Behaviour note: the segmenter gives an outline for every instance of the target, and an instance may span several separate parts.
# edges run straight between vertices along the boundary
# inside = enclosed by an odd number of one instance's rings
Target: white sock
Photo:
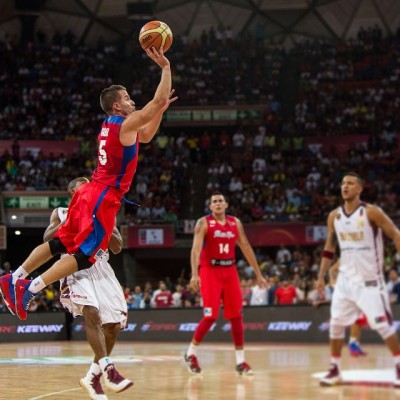
[[[41,275],[33,280],[28,288],[28,290],[32,292],[33,293],[37,293],[43,289],[47,286],[41,277]]]
[[[94,362],[93,361],[86,375],[87,376],[91,377],[93,375],[91,374],[97,375],[101,373],[102,371],[99,364]]]
[[[110,361],[109,357],[104,357],[100,359],[99,360],[98,362],[102,372],[103,371],[104,371],[107,365],[111,364],[111,359]]]
[[[17,279],[23,279],[29,275],[24,269],[21,265],[12,275],[12,283],[15,285]]]
[[[357,343],[358,345],[358,341],[357,338],[353,337],[350,337],[349,343],[352,344],[353,343]]]
[[[236,362],[237,366],[238,365],[244,362],[245,361],[244,358],[244,350],[242,349],[238,350],[235,350]]]
[[[342,358],[338,357],[331,356],[331,364],[335,364],[340,371],[341,363],[341,359]]]
[[[193,345],[195,344],[191,343],[187,352],[187,356],[191,356],[192,355],[197,356],[197,353],[198,345]]]

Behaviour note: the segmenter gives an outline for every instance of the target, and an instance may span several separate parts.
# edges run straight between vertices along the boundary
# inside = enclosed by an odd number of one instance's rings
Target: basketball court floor
[[[124,392],[117,394],[105,391],[109,399],[161,400],[273,400],[368,400],[400,400],[400,389],[393,389],[394,370],[391,357],[383,345],[365,345],[366,357],[352,358],[344,351],[342,370],[345,382],[340,386],[325,389],[318,385],[318,378],[324,374],[328,366],[328,345],[288,345],[247,343],[246,358],[254,370],[254,376],[238,377],[234,371],[235,359],[231,344],[202,344],[199,354],[199,361],[203,371],[202,377],[190,375],[182,361],[182,357],[187,347],[187,343],[154,343],[118,342],[114,351],[113,358],[120,373],[134,381],[134,386]],[[79,382],[91,361],[91,352],[87,343],[83,342],[0,343],[0,400],[35,400],[90,399],[80,387]]]

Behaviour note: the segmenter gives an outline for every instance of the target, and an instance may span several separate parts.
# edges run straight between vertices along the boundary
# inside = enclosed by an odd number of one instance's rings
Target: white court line
[[[55,395],[59,394],[63,394],[63,393],[75,391],[79,390],[83,390],[82,389],[80,386],[79,388],[69,389],[61,391],[53,392],[46,394],[31,398],[27,399],[28,400],[36,400],[41,399]]]

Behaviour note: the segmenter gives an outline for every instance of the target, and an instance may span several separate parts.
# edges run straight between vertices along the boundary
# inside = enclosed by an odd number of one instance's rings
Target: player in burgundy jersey
[[[211,195],[210,204],[211,214],[201,218],[196,223],[191,254],[191,266],[192,274],[190,285],[196,291],[200,289],[203,301],[203,317],[196,329],[191,343],[187,352],[184,357],[189,373],[196,374],[202,373],[197,358],[197,349],[206,334],[217,319],[222,299],[224,310],[224,318],[230,319],[232,336],[235,347],[236,361],[236,371],[241,375],[252,374],[251,368],[244,360],[244,336],[242,310],[242,298],[239,278],[236,267],[235,248],[237,243],[247,260],[255,272],[258,283],[261,287],[266,287],[267,283],[262,275],[253,250],[249,243],[240,220],[225,213],[228,206],[224,196],[220,192],[216,192]]]
[[[103,90],[100,97],[101,106],[108,116],[103,123],[99,134],[98,165],[90,183],[81,186],[73,196],[69,209],[67,221],[58,231],[53,239],[35,248],[23,264],[11,275],[3,276],[0,281],[0,290],[10,311],[17,314],[20,319],[26,319],[28,306],[33,297],[47,285],[76,272],[81,269],[89,268],[106,251],[114,226],[116,215],[119,210],[123,194],[128,191],[137,166],[139,142],[149,142],[156,133],[164,112],[177,97],[172,97],[175,90],[171,90],[171,70],[169,61],[162,52],[153,48],[145,52],[162,69],[161,78],[152,100],[141,110],[135,110],[135,104],[123,86],[113,85]],[[55,255],[66,252],[69,256],[61,259],[43,274],[32,281],[23,279]]]

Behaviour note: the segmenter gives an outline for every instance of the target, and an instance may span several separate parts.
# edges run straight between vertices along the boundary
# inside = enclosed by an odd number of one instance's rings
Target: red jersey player
[[[196,329],[192,341],[184,358],[190,373],[197,374],[202,373],[197,358],[197,347],[218,317],[221,299],[224,307],[224,318],[230,319],[232,336],[235,347],[236,361],[236,371],[240,374],[253,374],[251,369],[244,359],[244,339],[242,309],[242,298],[239,278],[236,267],[235,252],[236,243],[238,244],[247,260],[254,270],[259,285],[265,288],[267,283],[263,278],[254,253],[248,241],[241,223],[239,219],[225,214],[228,204],[221,193],[215,191],[210,200],[210,209],[213,214],[200,218],[196,223],[191,255],[191,266],[192,274],[190,285],[194,290],[200,289],[203,301],[203,317]]]
[[[47,285],[74,273],[78,270],[88,268],[106,251],[114,226],[116,215],[120,207],[122,196],[128,191],[136,169],[138,156],[139,142],[149,142],[157,131],[164,112],[177,97],[172,97],[174,92],[171,88],[171,72],[170,63],[163,53],[153,48],[146,50],[147,54],[161,69],[161,78],[153,98],[142,110],[136,110],[134,103],[123,86],[115,85],[103,90],[100,97],[100,105],[108,115],[101,128],[99,136],[98,165],[91,182],[80,187],[73,196],[69,209],[67,221],[58,231],[53,239],[35,248],[23,264],[11,275],[3,276],[0,281],[0,290],[10,311],[17,314],[20,319],[26,319],[28,306],[33,297]],[[32,281],[23,279],[55,255],[62,253],[70,254],[58,261],[42,275]]]

